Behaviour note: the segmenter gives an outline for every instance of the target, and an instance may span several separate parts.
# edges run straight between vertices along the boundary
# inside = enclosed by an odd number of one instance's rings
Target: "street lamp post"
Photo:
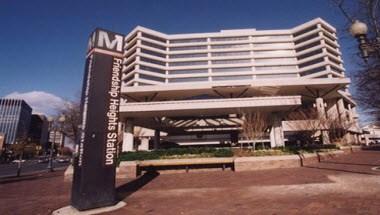
[[[54,135],[53,139],[54,138],[51,142],[49,155],[49,159],[47,168],[49,172],[53,172],[54,171],[53,166],[53,154],[54,148],[55,136],[55,132],[54,130]],[[51,131],[52,131],[54,126],[53,125],[53,121],[54,121],[53,117],[48,117],[49,127],[49,138],[50,140]]]
[[[380,59],[380,37],[379,32],[376,32],[377,34],[375,39],[369,39],[367,38],[368,28],[366,24],[357,20],[355,20],[351,26],[350,28],[350,32],[357,40],[359,44],[359,48],[361,52],[361,55],[365,62],[367,62],[370,56],[374,56]]]
[[[60,124],[61,140],[59,150],[60,150],[60,154],[62,155],[62,151],[64,144],[64,124],[66,120],[66,119],[65,115],[61,115],[58,120]]]

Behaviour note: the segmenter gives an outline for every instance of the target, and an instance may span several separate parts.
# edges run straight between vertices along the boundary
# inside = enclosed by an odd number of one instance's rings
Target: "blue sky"
[[[112,1],[100,0],[82,1],[70,0],[35,0],[31,1],[7,0],[2,0],[0,4],[0,24],[2,28],[0,34],[0,97],[16,92],[23,93],[41,91],[66,99],[73,99],[79,92],[81,88],[84,64],[84,56],[89,33],[96,27],[100,27],[122,33],[127,33],[137,25],[143,26],[167,33],[209,32],[224,29],[243,28],[274,29],[289,28],[310,20],[316,17],[321,17],[341,30],[345,20],[328,0],[211,0],[116,0]],[[345,61],[351,63],[351,55],[354,50],[354,41],[346,36],[340,40]],[[345,67],[349,71],[354,67],[346,62]]]

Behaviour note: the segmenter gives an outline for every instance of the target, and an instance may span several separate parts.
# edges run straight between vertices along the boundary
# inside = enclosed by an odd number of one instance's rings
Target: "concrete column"
[[[317,98],[316,99],[316,107],[318,115],[319,118],[323,120],[324,119],[326,119],[326,115],[325,104],[323,98],[319,97]],[[325,144],[330,144],[330,141],[328,131],[321,130],[322,136],[322,143]]]
[[[270,134],[271,147],[280,147],[285,145],[284,140],[284,135],[283,131],[281,118],[276,114],[273,114],[273,123],[272,128]]]
[[[329,104],[327,112],[327,117],[331,118],[331,117],[335,119],[339,117],[339,113],[338,108],[337,101],[334,101],[330,103]]]
[[[149,138],[143,137],[141,139],[141,143],[138,148],[139,151],[148,151],[149,149]]]
[[[363,134],[365,139],[365,144],[368,146],[370,144],[369,135],[367,134]]]
[[[340,117],[341,120],[344,121],[346,120],[346,114],[345,116],[346,109],[345,111],[344,103],[343,99],[339,99],[337,102],[338,110]]]
[[[125,123],[124,124],[123,141],[122,150],[123,152],[130,151],[134,151],[134,131],[134,124],[133,119],[127,119]]]
[[[349,120],[351,123],[354,119],[353,112],[351,105],[352,104],[348,104],[348,112]]]
[[[160,130],[156,129],[154,135],[154,148],[155,150],[159,149],[160,141]]]
[[[270,144],[271,148],[277,147],[276,146],[276,142],[274,132],[274,130],[273,125],[270,132]]]

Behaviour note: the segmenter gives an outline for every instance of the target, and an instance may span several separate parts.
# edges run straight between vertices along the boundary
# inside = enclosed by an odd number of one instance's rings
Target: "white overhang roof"
[[[120,115],[123,117],[143,117],[166,116],[188,116],[211,115],[216,115],[234,113],[248,109],[260,108],[264,111],[285,111],[301,104],[301,96],[274,96],[272,97],[262,97],[240,98],[216,99],[186,100],[168,101],[146,102],[129,102],[120,106]]]

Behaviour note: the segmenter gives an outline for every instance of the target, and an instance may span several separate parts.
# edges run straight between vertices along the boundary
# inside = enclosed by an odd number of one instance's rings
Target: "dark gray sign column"
[[[117,149],[118,127],[122,65],[123,42],[124,36],[119,34],[100,29],[96,29],[90,37],[85,69],[83,84],[81,104],[82,118],[82,130],[77,149],[77,155],[74,161],[74,172],[72,188],[71,204],[79,210],[83,210],[112,205],[116,203],[115,194],[115,176]]]

